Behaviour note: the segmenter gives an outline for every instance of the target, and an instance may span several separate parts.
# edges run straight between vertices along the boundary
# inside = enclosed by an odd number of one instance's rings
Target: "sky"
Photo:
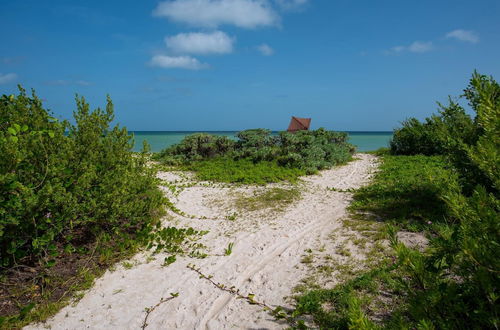
[[[455,97],[461,94],[474,70],[500,79],[500,0],[444,0],[440,1],[346,0],[196,0],[138,1],[0,0],[0,94],[16,94],[18,83],[27,89],[33,88],[44,103],[58,118],[70,119],[75,108],[75,93],[84,96],[93,108],[104,107],[107,93],[115,104],[116,122],[132,130],[237,130],[260,127],[278,130],[286,129],[291,115],[312,118],[312,127],[352,131],[385,131],[394,129],[407,117],[425,118],[437,110],[436,100],[446,103],[449,95]]]

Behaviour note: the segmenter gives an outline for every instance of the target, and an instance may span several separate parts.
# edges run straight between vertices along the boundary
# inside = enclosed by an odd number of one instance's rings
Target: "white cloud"
[[[429,41],[429,42],[416,41],[407,46],[397,46],[393,47],[388,51],[386,51],[386,54],[395,54],[404,52],[423,53],[431,51],[433,48],[433,43]]]
[[[427,42],[415,41],[410,45],[406,48],[411,52],[422,53],[427,52],[433,49],[433,45],[432,42]]]
[[[13,73],[9,73],[5,74],[0,73],[0,84],[5,84],[13,81],[17,79],[18,78],[17,74]]]
[[[173,56],[159,55],[155,55],[151,60],[150,64],[153,66],[157,66],[163,68],[176,68],[194,70],[198,70],[203,69],[209,66],[200,62],[195,58],[188,56]]]
[[[87,81],[83,80],[76,80],[74,83],[81,86],[87,86],[91,85],[91,83]]]
[[[208,27],[215,28],[221,25],[233,25],[243,28],[252,28],[276,25],[279,23],[279,17],[272,8],[267,0],[175,0],[160,2],[153,12],[153,16],[165,17],[173,21],[185,23],[195,26]]]
[[[261,53],[262,55],[266,56],[270,56],[274,54],[274,50],[268,45],[266,44],[262,44],[257,47],[257,48]]]
[[[51,86],[65,86],[70,85],[70,81],[66,80],[58,79],[60,80],[54,80],[46,81],[45,84]]]
[[[407,48],[404,46],[397,46],[393,47],[389,50],[395,53],[399,53],[404,51]]]
[[[168,48],[175,53],[188,54],[225,54],[233,52],[233,45],[234,39],[223,32],[219,31],[216,31],[211,33],[181,33],[170,37],[166,37],[165,40]]]
[[[285,10],[294,10],[299,9],[305,5],[310,1],[308,0],[275,0],[276,4],[281,8]]]
[[[450,32],[446,34],[446,38],[453,38],[458,40],[472,43],[476,43],[479,42],[479,38],[477,34],[472,31],[458,29]]]

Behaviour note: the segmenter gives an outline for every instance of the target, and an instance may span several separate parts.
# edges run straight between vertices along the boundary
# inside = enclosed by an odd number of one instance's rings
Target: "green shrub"
[[[271,131],[267,129],[249,129],[237,133],[238,140],[237,145],[239,150],[252,149],[252,148],[257,149],[274,146],[276,143],[276,137],[271,136]]]
[[[30,258],[47,260],[56,255],[61,246],[69,247],[83,241],[91,241],[104,232],[136,236],[153,226],[162,213],[163,198],[155,183],[154,173],[145,164],[145,154],[135,155],[130,151],[132,144],[126,130],[117,126],[109,130],[109,125],[113,118],[113,105],[109,97],[105,110],[98,109],[92,112],[83,98],[77,98],[77,110],[74,114],[76,125],[71,125],[67,122],[59,122],[50,116],[34,93],[31,98],[22,90],[17,97],[4,95],[0,100],[0,204],[0,243],[1,261],[4,266]]]
[[[97,109],[91,112],[84,98],[76,97],[77,109],[74,113],[75,125],[54,119],[34,93],[30,96],[20,87],[20,95],[3,95],[0,99],[0,294],[0,328],[19,328],[31,321],[40,321],[54,313],[65,304],[74,292],[91,287],[94,278],[119,259],[131,255],[140,247],[154,248],[155,252],[181,253],[199,247],[192,239],[205,233],[191,229],[162,228],[159,220],[168,201],[158,189],[155,168],[148,166],[149,156],[145,153],[132,153],[133,142],[126,129],[118,126],[109,128],[114,116],[113,104],[108,96],[105,110]]]
[[[221,137],[204,134],[196,134],[188,136],[181,142],[162,151],[155,158],[167,164],[186,164],[218,157],[231,158],[235,160],[249,160],[250,162],[231,162],[225,161],[225,166],[243,164],[248,165],[252,162],[257,166],[262,166],[261,162],[276,164],[282,167],[299,169],[308,174],[349,161],[355,150],[353,146],[347,143],[347,134],[320,129],[313,131],[299,131],[295,133],[282,132],[277,136],[272,136],[271,131],[264,129],[251,129],[237,133],[238,140],[234,142],[226,137]],[[228,171],[239,172],[238,168]],[[206,148],[199,148],[205,142]],[[202,167],[192,166],[194,170]]]
[[[326,313],[321,306],[324,301],[333,302],[325,296],[347,292],[344,297],[364,298],[366,302],[356,314],[360,316],[374,314],[377,301],[398,301],[391,308],[384,319],[377,321],[380,327],[391,329],[498,329],[500,325],[499,291],[500,283],[500,265],[498,254],[500,243],[499,160],[500,142],[500,86],[491,78],[474,73],[465,95],[477,116],[472,121],[460,106],[453,102],[447,107],[443,107],[439,116],[433,116],[423,124],[413,120],[397,131],[390,151],[402,154],[410,153],[441,154],[448,159],[443,161],[443,156],[385,156],[379,172],[370,186],[361,189],[354,195],[355,201],[351,206],[354,211],[370,212],[382,220],[388,220],[399,225],[417,218],[420,224],[428,223],[429,247],[424,251],[415,250],[398,241],[395,228],[390,227],[391,244],[396,257],[392,267],[381,267],[377,276],[369,276],[371,285],[381,287],[389,295],[379,298],[375,295],[367,295],[367,287],[354,287],[353,283],[377,270],[362,275],[356,280],[340,285],[332,291],[320,292],[322,298],[314,302],[310,311],[301,311],[302,305],[317,293],[311,293],[299,299],[298,314],[312,314],[318,325],[333,324],[341,328],[352,327],[347,322],[352,319],[345,299],[334,301],[333,311]],[[426,229],[421,225],[415,229]]]
[[[178,144],[176,144],[165,149],[155,156],[156,159],[160,159],[165,163],[169,165],[177,165],[192,161],[198,161],[224,155],[234,150],[234,141],[225,136],[218,136],[205,133],[197,133],[187,136]]]
[[[473,128],[455,125],[454,129],[467,131],[465,135],[450,134],[444,141],[445,151],[455,168],[460,180],[451,181],[451,185],[440,192],[440,197],[447,205],[447,224],[439,227],[431,243],[431,248],[428,253],[413,251],[405,247],[393,238],[393,242],[400,264],[406,275],[401,277],[401,281],[406,284],[409,300],[408,317],[415,322],[424,321],[438,328],[499,328],[499,311],[498,302],[500,281],[498,274],[500,267],[497,256],[500,239],[500,224],[499,220],[500,203],[498,199],[500,134],[500,86],[491,78],[474,73],[465,95],[476,114]],[[452,103],[448,110],[458,105]]]
[[[283,166],[300,168],[305,170],[309,173],[313,173],[319,170],[345,163],[351,159],[351,155],[355,150],[353,146],[347,143],[348,133],[328,131],[321,128],[313,131],[299,131],[295,133],[285,132],[280,132],[278,143],[280,147],[281,151],[278,157],[278,163]]]
[[[452,140],[448,143],[453,147],[449,148],[448,155],[459,171],[462,178],[462,185],[466,193],[470,194],[477,185],[482,185],[487,191],[494,192],[498,198],[500,187],[500,86],[493,78],[474,73],[469,85],[465,91],[465,95],[476,114],[474,119],[475,133],[472,138]]]
[[[438,115],[433,115],[429,118],[426,118],[423,123],[414,118],[410,118],[403,122],[402,127],[394,130],[393,137],[390,142],[390,149],[392,154],[403,155],[415,155],[419,154],[428,155],[445,155],[448,149],[453,148],[453,140],[459,140],[470,141],[474,140],[476,132],[473,121],[463,108],[450,99],[450,104],[446,107],[440,104],[440,110]]]

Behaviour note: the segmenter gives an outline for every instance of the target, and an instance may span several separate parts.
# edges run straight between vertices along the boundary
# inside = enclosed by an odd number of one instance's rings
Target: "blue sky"
[[[110,94],[115,104],[117,122],[133,130],[235,130],[258,127],[285,129],[291,115],[313,117],[312,126],[338,130],[391,130],[409,116],[424,117],[436,111],[436,101],[446,101],[448,95],[457,96],[465,86],[473,70],[500,78],[500,0],[461,1],[279,0],[65,1],[0,0],[0,94],[16,93],[16,84],[35,89],[46,105],[59,117],[71,118],[75,93],[85,96],[93,107],[103,106],[106,94]]]

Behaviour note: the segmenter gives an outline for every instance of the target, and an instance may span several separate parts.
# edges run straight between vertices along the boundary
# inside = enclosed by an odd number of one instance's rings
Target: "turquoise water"
[[[180,142],[185,136],[197,132],[187,131],[133,131],[135,142],[134,151],[139,151],[142,149],[143,141],[145,140],[150,144],[152,152],[158,152],[169,146]],[[349,135],[349,139],[350,143],[356,145],[359,151],[372,151],[383,147],[387,147],[392,136],[392,132],[347,132]],[[234,138],[237,131],[209,131],[208,133]]]

